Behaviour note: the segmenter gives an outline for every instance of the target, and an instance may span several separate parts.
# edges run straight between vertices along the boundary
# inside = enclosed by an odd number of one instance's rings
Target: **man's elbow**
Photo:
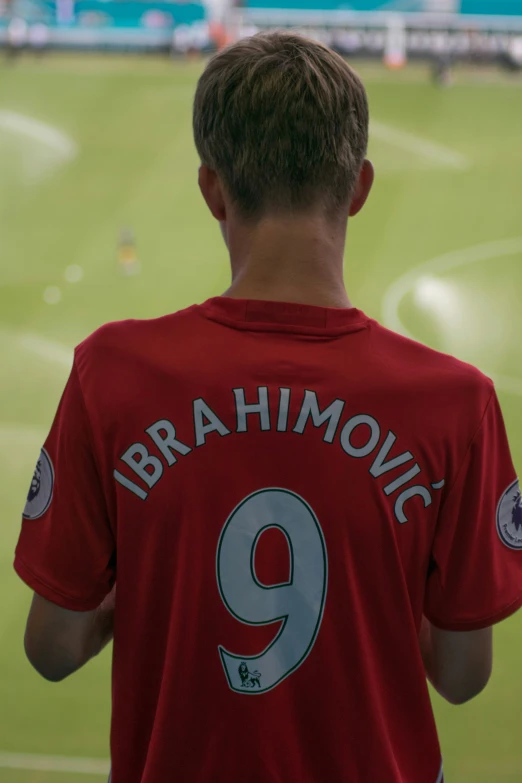
[[[491,670],[487,675],[480,679],[470,683],[466,684],[460,688],[456,688],[449,702],[457,707],[474,699],[481,694],[488,684],[491,678]]]
[[[469,689],[461,689],[453,691],[443,690],[439,690],[439,692],[447,702],[453,706],[461,706],[471,701],[479,695],[485,688],[487,684],[485,684],[479,688]]]
[[[74,666],[71,660],[67,660],[62,656],[58,657],[50,651],[43,648],[26,634],[24,638],[24,647],[26,656],[30,664],[41,677],[50,682],[56,683],[64,680],[78,668],[78,666]]]
[[[478,696],[486,687],[491,677],[493,661],[493,636],[491,627],[467,632],[446,631],[436,628],[425,621],[421,641],[421,650],[428,677],[439,694],[453,705],[463,705]]]
[[[471,674],[462,672],[461,676],[457,678],[453,677],[450,681],[444,681],[444,677],[440,683],[433,683],[435,688],[442,697],[451,704],[455,706],[461,706],[472,700],[482,693],[490,681],[492,670],[492,666],[485,666],[482,671]]]
[[[54,683],[58,683],[66,679],[72,672],[68,671],[61,671],[39,664],[38,662],[34,661],[29,658],[29,661],[37,673],[48,682]]]

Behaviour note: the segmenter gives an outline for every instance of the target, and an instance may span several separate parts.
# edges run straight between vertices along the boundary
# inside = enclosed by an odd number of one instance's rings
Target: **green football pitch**
[[[0,507],[0,783],[53,783],[103,780],[108,748],[110,689],[108,652],[67,682],[53,686],[39,679],[24,659],[22,637],[30,595],[11,570],[20,511],[36,458],[67,376],[71,347],[103,322],[122,318],[157,316],[224,291],[228,281],[227,257],[216,226],[206,212],[196,185],[197,160],[191,138],[190,114],[193,89],[201,66],[152,59],[62,56],[38,62],[30,59],[0,67]],[[496,379],[517,467],[522,467],[522,373],[520,339],[522,324],[522,80],[493,73],[458,72],[451,89],[436,88],[421,67],[390,74],[377,65],[361,65],[370,95],[373,120],[371,154],[377,169],[376,187],[367,208],[351,225],[345,270],[352,301],[372,316],[438,348],[475,363]],[[522,779],[522,747],[520,740],[522,622],[516,615],[497,629],[495,670],[490,686],[473,703],[454,709],[433,696],[449,783],[513,783]],[[142,269],[139,275],[123,277],[115,260],[121,227],[133,228]]]

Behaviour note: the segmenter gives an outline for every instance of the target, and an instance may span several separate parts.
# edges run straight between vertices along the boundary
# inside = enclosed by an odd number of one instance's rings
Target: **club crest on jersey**
[[[261,673],[257,671],[249,672],[246,662],[242,661],[238,669],[239,676],[241,680],[241,688],[250,688],[261,687],[260,683]]]
[[[23,516],[28,519],[36,519],[42,516],[48,509],[52,500],[54,484],[54,469],[50,458],[46,450],[42,448],[34,473],[31,483],[25,507],[23,512]]]
[[[497,530],[502,541],[507,547],[517,550],[522,550],[522,496],[519,484],[519,479],[512,483],[504,493],[498,505],[497,512]]]

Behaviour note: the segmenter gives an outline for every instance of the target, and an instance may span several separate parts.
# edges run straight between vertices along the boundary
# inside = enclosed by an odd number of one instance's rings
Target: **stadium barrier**
[[[400,68],[410,59],[421,58],[450,63],[460,60],[470,60],[476,63],[498,61],[515,70],[522,67],[522,0],[352,0],[348,3],[344,0],[246,0],[246,5],[239,8],[234,0],[223,0],[225,8],[221,16],[210,21],[206,6],[201,2],[167,2],[161,0],[32,0],[14,0],[8,5],[0,6],[0,42],[14,51],[29,46],[36,48],[104,49],[177,52],[206,51],[221,47],[226,42],[264,29],[283,28],[297,29],[328,44],[346,56],[363,56],[383,59],[389,67]]]
[[[0,43],[15,50],[27,47],[37,48],[138,50],[177,50],[185,52],[191,49],[204,50],[212,47],[212,30],[208,23],[206,8],[201,2],[154,2],[143,0],[60,0],[54,3],[49,0],[34,0],[29,4],[22,2],[2,7],[0,14]]]
[[[380,0],[352,0],[347,11],[345,0],[248,0],[246,7],[230,9],[227,22],[235,39],[262,29],[283,28],[296,29],[320,40],[347,56],[362,56],[382,58],[390,68],[402,67],[408,59],[422,58],[451,63],[461,60],[469,60],[475,63],[499,61],[515,69],[522,68],[522,0],[397,0],[391,3]],[[500,13],[501,9],[518,12],[511,15]]]

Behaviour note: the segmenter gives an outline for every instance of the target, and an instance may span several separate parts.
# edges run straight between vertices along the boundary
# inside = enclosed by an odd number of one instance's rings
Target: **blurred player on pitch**
[[[131,228],[123,228],[120,232],[118,247],[118,262],[120,270],[124,275],[128,276],[138,274],[140,270],[140,263],[137,254],[136,243],[134,233]]]
[[[26,651],[33,665],[49,680],[63,679],[100,651],[114,633],[112,735],[113,783],[441,783],[443,776],[441,754],[425,677],[454,705],[470,700],[487,685],[492,665],[492,626],[522,605],[522,521],[520,492],[493,383],[474,368],[387,331],[351,304],[343,283],[343,262],[347,220],[362,210],[375,176],[366,155],[369,117],[364,85],[342,59],[324,46],[285,32],[245,39],[211,59],[199,81],[194,106],[194,134],[201,161],[199,182],[205,202],[221,227],[230,253],[233,283],[225,295],[156,320],[105,325],[76,349],[74,366],[27,500],[15,567],[35,594],[26,632]]]

